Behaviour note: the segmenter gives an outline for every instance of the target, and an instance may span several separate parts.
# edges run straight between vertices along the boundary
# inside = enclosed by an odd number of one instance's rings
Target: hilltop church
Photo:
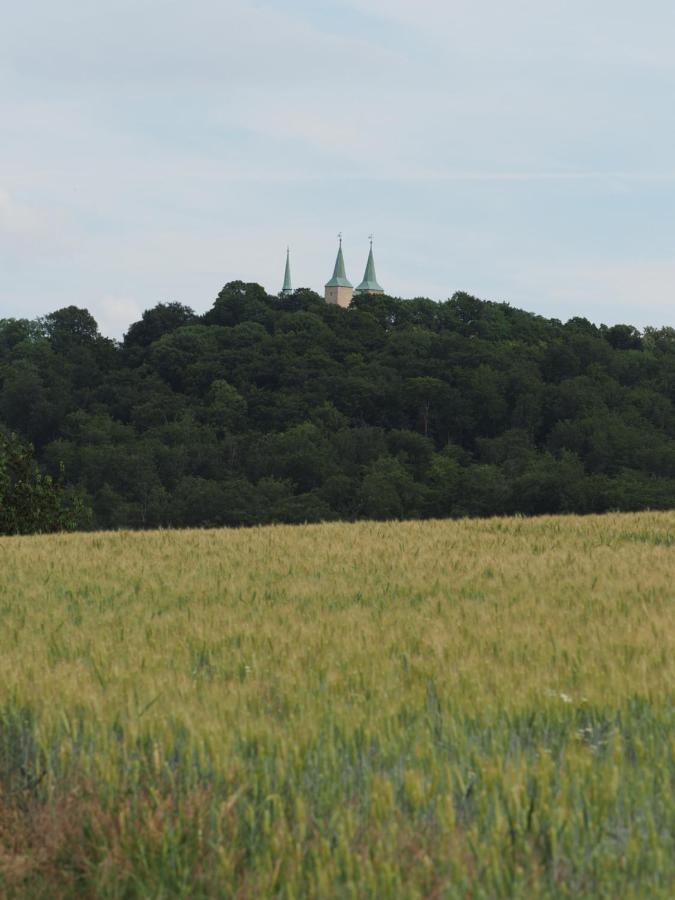
[[[384,294],[384,290],[379,284],[376,277],[373,249],[373,237],[370,238],[370,248],[364,275],[362,282],[354,289],[346,274],[345,266],[342,248],[342,237],[340,234],[338,251],[332,278],[325,285],[325,299],[327,303],[331,303],[345,308],[350,306],[354,294]],[[285,275],[281,295],[285,296],[293,293],[290,265],[290,250],[287,248]]]

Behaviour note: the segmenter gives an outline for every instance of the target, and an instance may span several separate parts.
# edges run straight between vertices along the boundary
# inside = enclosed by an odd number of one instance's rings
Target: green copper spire
[[[282,295],[288,295],[293,293],[292,281],[291,281],[290,258],[290,248],[287,248],[286,264],[285,269],[285,273],[282,291],[281,292]]]
[[[333,276],[330,281],[326,283],[326,287],[346,287],[351,288],[352,286],[346,276],[344,260],[342,250],[342,236],[339,234],[339,248],[336,260]]]
[[[356,293],[384,293],[383,289],[379,284],[377,280],[372,247],[373,241],[373,237],[371,234],[370,239],[370,249],[366,267],[363,280],[356,289]]]

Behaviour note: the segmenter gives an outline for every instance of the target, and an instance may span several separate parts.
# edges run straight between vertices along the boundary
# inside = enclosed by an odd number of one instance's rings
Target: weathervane
[[[374,234],[372,232],[369,236],[369,238],[371,249],[372,247],[374,238]]]
[[[340,246],[342,242],[342,233],[341,231],[338,235]]]

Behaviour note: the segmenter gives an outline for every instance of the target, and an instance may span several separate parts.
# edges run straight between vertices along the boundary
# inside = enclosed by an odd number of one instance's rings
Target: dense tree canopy
[[[675,507],[675,331],[667,328],[640,332],[628,325],[598,326],[578,317],[564,323],[458,293],[446,303],[361,295],[348,310],[329,305],[306,288],[286,297],[269,297],[259,285],[234,282],[225,286],[203,317],[179,303],[159,304],[131,326],[121,344],[102,338],[89,312],[70,306],[37,321],[0,320],[0,426],[34,444],[42,470],[55,476],[62,464],[72,493],[80,498],[92,527],[130,527],[227,525],[343,519],[583,512]]]

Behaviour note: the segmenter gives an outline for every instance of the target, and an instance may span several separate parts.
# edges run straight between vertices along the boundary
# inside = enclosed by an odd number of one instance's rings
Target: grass
[[[94,534],[0,539],[0,894],[9,897],[318,897],[623,897],[671,898],[675,889],[673,679],[675,513],[594,517],[276,527],[242,530]]]

